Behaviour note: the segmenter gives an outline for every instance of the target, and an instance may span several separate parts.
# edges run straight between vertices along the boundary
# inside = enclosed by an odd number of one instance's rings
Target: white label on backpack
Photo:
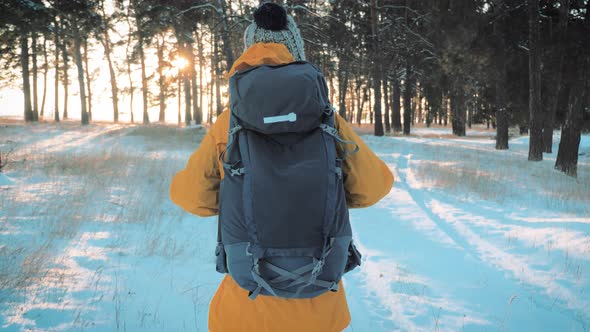
[[[266,117],[263,118],[264,124],[268,124],[282,122],[294,122],[297,120],[297,116],[294,112],[288,113],[290,114],[280,116]]]

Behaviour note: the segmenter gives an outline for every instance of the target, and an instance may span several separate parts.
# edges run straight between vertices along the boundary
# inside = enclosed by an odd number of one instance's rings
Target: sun
[[[172,61],[172,65],[180,71],[184,69],[188,66],[188,62],[185,58],[181,57],[178,57]]]

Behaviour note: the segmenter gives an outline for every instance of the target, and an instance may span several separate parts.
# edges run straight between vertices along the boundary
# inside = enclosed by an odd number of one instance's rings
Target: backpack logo
[[[296,113],[292,112],[286,115],[280,116],[265,117],[263,118],[263,122],[264,124],[268,124],[282,122],[294,122],[298,119]]]

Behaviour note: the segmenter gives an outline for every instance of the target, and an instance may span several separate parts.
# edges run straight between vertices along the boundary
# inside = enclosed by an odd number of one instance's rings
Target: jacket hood
[[[264,64],[277,65],[290,63],[295,61],[288,49],[285,45],[277,43],[255,43],[243,52],[241,56],[235,61],[232,67],[225,77],[229,79],[236,71],[241,71],[256,66]]]

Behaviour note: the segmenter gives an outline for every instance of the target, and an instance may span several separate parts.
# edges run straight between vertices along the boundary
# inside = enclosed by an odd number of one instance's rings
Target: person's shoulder
[[[230,109],[226,108],[217,118],[215,122],[210,129],[209,134],[212,135],[216,143],[227,143],[227,139],[229,128]]]
[[[334,125],[337,130],[339,130],[343,127],[348,127],[349,125],[346,119],[341,116],[337,113],[335,113],[334,118],[335,118]]]

